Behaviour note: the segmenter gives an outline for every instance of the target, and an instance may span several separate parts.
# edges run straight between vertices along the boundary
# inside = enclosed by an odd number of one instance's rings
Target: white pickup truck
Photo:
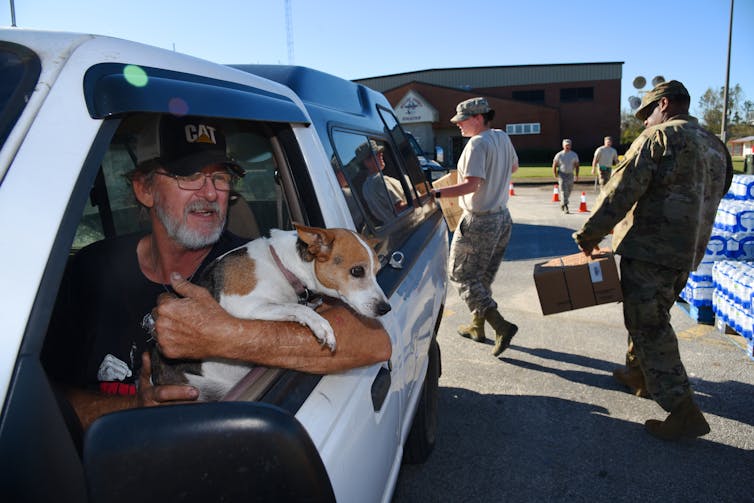
[[[434,447],[440,354],[436,339],[447,288],[448,230],[417,159],[387,100],[381,94],[343,79],[301,67],[253,66],[234,68],[131,42],[100,36],[0,29],[0,260],[4,265],[0,306],[0,497],[5,501],[329,501],[390,501],[402,461],[422,462]],[[348,227],[377,240],[382,267],[377,278],[394,309],[380,320],[392,339],[391,361],[323,377],[278,369],[257,369],[240,392],[219,402],[134,409],[102,416],[84,433],[66,400],[56,392],[40,354],[48,336],[48,326],[66,264],[79,249],[93,242],[147,230],[122,175],[134,168],[133,141],[145,119],[160,114],[188,114],[225,122],[234,133],[230,139],[246,174],[234,197],[228,220],[228,230],[252,240],[274,228],[290,229],[292,220],[323,227]],[[399,179],[405,206],[378,213],[360,191],[366,174],[358,161],[365,144],[385,154],[384,175]]]

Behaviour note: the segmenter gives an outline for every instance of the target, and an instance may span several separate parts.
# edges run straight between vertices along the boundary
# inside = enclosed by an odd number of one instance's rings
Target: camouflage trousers
[[[571,172],[567,174],[558,172],[558,181],[559,189],[561,200],[561,207],[568,207],[570,195],[574,184],[574,176]]]
[[[612,169],[609,167],[598,166],[598,176],[600,189],[604,189],[604,185],[608,182],[611,177]]]
[[[461,298],[473,314],[483,315],[487,309],[498,307],[492,296],[491,287],[501,263],[512,232],[512,220],[508,208],[506,208],[493,213],[479,214],[464,213],[454,234],[451,244],[449,262],[449,279],[457,289]]]
[[[680,354],[676,335],[670,323],[670,310],[678,295],[685,285],[688,277],[688,272],[670,268],[645,261],[621,257],[620,265],[623,300],[624,322],[629,334],[629,350],[627,356],[627,365],[638,363],[644,375],[647,389],[653,398],[663,409],[670,412],[685,398],[693,394]]]

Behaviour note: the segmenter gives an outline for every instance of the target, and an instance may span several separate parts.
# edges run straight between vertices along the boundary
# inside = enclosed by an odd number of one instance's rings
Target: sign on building
[[[439,114],[435,108],[431,105],[418,93],[413,90],[409,90],[403,98],[399,101],[398,105],[395,109],[398,120],[401,124],[424,123],[422,122],[431,123],[439,121]]]

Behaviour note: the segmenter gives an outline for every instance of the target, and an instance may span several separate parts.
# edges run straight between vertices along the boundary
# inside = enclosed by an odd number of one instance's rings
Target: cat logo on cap
[[[202,124],[197,125],[187,124],[184,129],[186,139],[188,143],[205,143],[215,145],[217,144],[215,133],[216,128]]]

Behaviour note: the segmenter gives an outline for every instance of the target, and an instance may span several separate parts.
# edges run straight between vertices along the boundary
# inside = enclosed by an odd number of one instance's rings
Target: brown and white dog
[[[309,327],[317,339],[334,351],[336,346],[335,335],[329,323],[308,304],[310,295],[315,293],[342,300],[363,316],[375,318],[390,312],[391,307],[376,280],[376,274],[380,266],[376,253],[360,235],[347,229],[328,229],[305,227],[294,223],[294,231],[271,230],[269,238],[258,238],[218,258],[204,270],[199,284],[208,288],[220,305],[237,318],[277,321],[295,321]],[[182,382],[197,387],[200,392],[199,400],[219,400],[249,371],[251,365],[238,362],[216,360],[188,363],[167,360],[152,351],[152,377],[156,384]]]

